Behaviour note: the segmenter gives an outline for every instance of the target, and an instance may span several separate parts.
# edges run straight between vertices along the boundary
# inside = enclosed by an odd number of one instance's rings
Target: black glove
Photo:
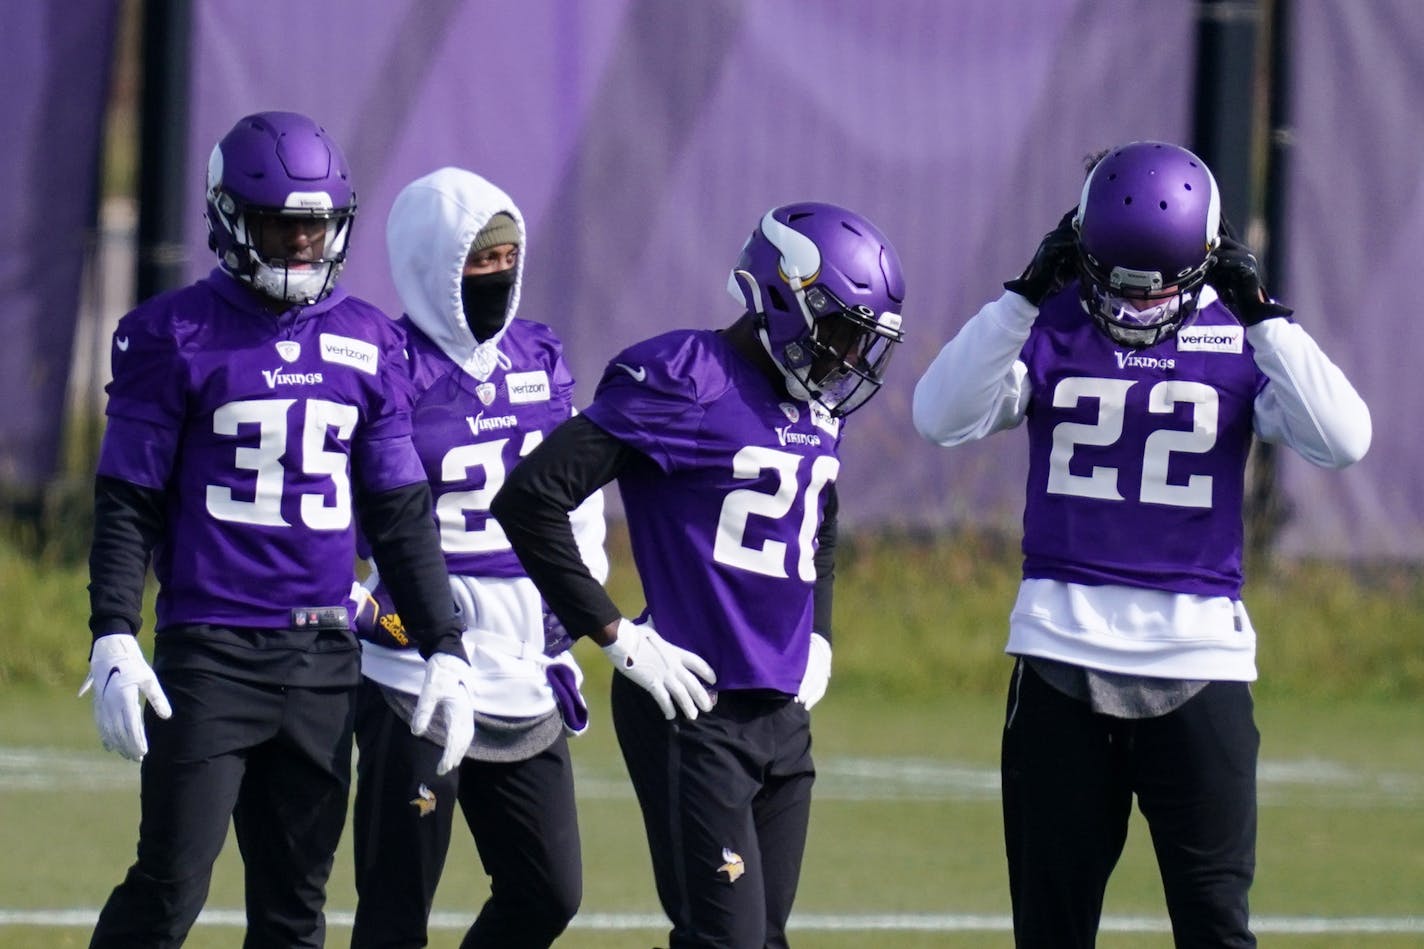
[[[1020,295],[1037,307],[1046,296],[1062,287],[1075,276],[1077,260],[1077,234],[1071,223],[1077,211],[1076,207],[1063,215],[1057,226],[1042,239],[1030,263],[1019,277],[1003,284],[1005,289]]]
[[[1289,316],[1294,310],[1271,300],[1262,286],[1257,259],[1246,246],[1232,237],[1224,227],[1219,246],[1215,252],[1215,261],[1208,270],[1207,280],[1217,291],[1223,302],[1244,326],[1253,326],[1267,319]]]

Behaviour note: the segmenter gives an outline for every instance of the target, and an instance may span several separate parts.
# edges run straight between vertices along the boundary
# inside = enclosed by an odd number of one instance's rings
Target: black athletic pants
[[[692,721],[680,716],[668,722],[648,693],[622,675],[612,676],[612,715],[623,756],[642,810],[659,900],[672,923],[671,948],[778,949],[788,946],[785,928],[796,892],[807,833],[814,776],[809,712],[790,696],[774,693],[725,691],[718,694],[715,708]]]
[[[426,946],[428,918],[449,847],[457,802],[473,837],[484,869],[490,880],[490,895],[461,944],[465,949],[545,949],[563,932],[579,907],[582,895],[581,853],[568,740],[561,734],[551,747],[527,760],[504,763],[467,760],[442,777],[434,773],[443,748],[411,734],[409,726],[390,707],[376,684],[362,679],[356,730],[358,750],[357,783],[353,822],[358,900],[352,949],[389,949]]]
[[[141,818],[136,862],[104,905],[90,947],[174,947],[182,944],[206,900],[212,869],[232,821],[244,862],[247,919],[246,947],[320,947],[325,942],[324,890],[345,821],[350,780],[354,687],[302,688],[247,682],[206,670],[160,668],[160,682],[173,708],[172,718],[162,721],[148,708],[144,716],[150,750],[141,764]]]
[[[1016,944],[1020,947],[1093,947],[1107,881],[1124,848],[1133,795],[1150,829],[1177,947],[1255,947],[1248,923],[1248,893],[1254,874],[1257,821],[1256,766],[1259,744],[1249,686],[1242,682],[1213,682],[1174,712],[1155,718],[1129,720],[1094,713],[1088,704],[1053,689],[1020,660],[1009,689],[1002,749],[1003,811]]]

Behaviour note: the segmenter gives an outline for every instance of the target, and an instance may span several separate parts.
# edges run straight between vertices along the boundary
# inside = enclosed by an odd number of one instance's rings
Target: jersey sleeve
[[[174,336],[162,331],[159,321],[137,310],[121,319],[111,342],[112,380],[106,388],[108,421],[101,448],[97,474],[150,488],[164,488],[171,474],[185,412],[187,369]]]
[[[405,335],[393,323],[383,339],[376,383],[371,393],[364,425],[356,437],[353,448],[353,473],[364,490],[375,494],[426,480],[413,442],[411,416],[416,394],[413,366],[407,350]]]
[[[707,362],[699,359],[695,346],[670,344],[659,338],[627,349],[608,364],[591,405],[584,412],[586,417],[615,438],[644,455],[668,473],[694,463],[700,455],[699,437],[705,404],[715,397],[716,380],[706,378]]]
[[[575,391],[575,379],[563,353],[562,346],[556,337],[551,337],[550,343],[552,367],[550,371],[551,401],[556,405],[562,407],[566,415],[573,415]]]

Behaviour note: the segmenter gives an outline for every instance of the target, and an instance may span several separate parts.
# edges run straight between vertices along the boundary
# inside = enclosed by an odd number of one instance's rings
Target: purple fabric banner
[[[1285,232],[1286,281],[1280,294],[1296,308],[1296,315],[1354,382],[1372,410],[1373,441],[1369,456],[1345,472],[1322,471],[1287,453],[1282,469],[1284,494],[1293,512],[1278,548],[1285,555],[1330,555],[1415,561],[1424,560],[1424,483],[1419,426],[1424,414],[1424,374],[1419,369],[1421,322],[1414,299],[1424,237],[1424,48],[1424,11],[1415,0],[1375,0],[1371,3],[1301,0],[1294,5],[1292,96],[1295,103]]]
[[[61,4],[21,3],[7,5],[0,40],[0,56],[15,81],[7,82],[3,108],[6,145],[0,164],[0,330],[4,340],[0,356],[0,492],[25,496],[40,492],[55,473],[60,452],[69,369],[85,259],[93,244],[103,127],[114,47],[118,0],[75,0]]]
[[[726,325],[740,312],[724,289],[728,271],[756,220],[770,206],[797,200],[827,200],[853,207],[878,223],[898,246],[908,275],[905,346],[886,391],[853,420],[842,478],[844,519],[853,524],[1017,523],[1021,495],[1022,445],[1013,435],[950,453],[922,441],[909,424],[910,389],[936,350],[1031,255],[1040,237],[1077,198],[1086,153],[1134,138],[1184,139],[1190,113],[1193,7],[1140,0],[1039,0],[1006,8],[995,0],[892,0],[871,4],[856,0],[668,3],[664,0],[499,3],[353,0],[320,22],[323,48],[341,55],[317,57],[306,30],[268,28],[291,17],[281,0],[198,5],[191,149],[193,276],[210,266],[200,224],[201,175],[211,146],[241,114],[270,107],[308,111],[345,143],[362,205],[345,280],[350,289],[391,310],[399,306],[386,269],[383,217],[406,181],[446,163],[471,167],[500,184],[518,200],[531,227],[523,315],[549,323],[563,336],[586,399],[611,353],[640,337],[674,327]],[[1141,25],[1148,18],[1154,35],[1180,37],[1171,56],[1143,55]]]
[[[739,311],[724,290],[727,271],[759,215],[772,204],[825,199],[852,207],[878,222],[898,245],[908,276],[907,343],[885,392],[852,420],[841,484],[847,523],[929,528],[966,524],[1016,528],[1022,504],[1023,439],[1014,433],[950,452],[922,442],[908,422],[912,384],[944,341],[1029,258],[1039,238],[1077,198],[1083,155],[1123,140],[1189,138],[1197,6],[1144,0],[956,0],[823,0],[743,0],[478,3],[465,0],[318,0],[295,7],[281,0],[215,0],[195,6],[186,275],[195,279],[213,264],[205,244],[201,196],[208,151],[240,115],[269,108],[309,112],[346,146],[361,201],[346,286],[394,313],[400,308],[386,267],[385,216],[397,191],[412,178],[449,163],[478,170],[514,195],[531,226],[523,315],[549,323],[563,336],[586,400],[608,356],[631,341],[673,327],[726,325]],[[1407,308],[1371,303],[1367,332],[1355,332],[1359,293],[1401,301],[1424,223],[1417,209],[1424,120],[1412,105],[1424,90],[1424,24],[1410,0],[1356,4],[1303,0],[1293,6],[1295,143],[1289,182],[1288,272],[1276,289],[1363,390],[1376,415],[1374,453],[1349,472],[1321,472],[1282,451],[1282,481],[1292,513],[1281,548],[1291,555],[1424,558],[1424,481],[1416,477],[1418,444],[1401,436],[1424,402],[1424,383],[1411,371]],[[7,336],[0,393],[16,408],[0,429],[0,482],[49,472],[76,274],[59,266],[79,256],[47,236],[41,257],[30,254],[40,222],[82,244],[92,178],[67,166],[91,160],[102,95],[75,111],[74,76],[65,74],[65,108],[48,106],[47,62],[103,77],[108,55],[75,46],[109,36],[115,3],[91,0],[72,35],[42,5],[16,19],[3,42],[35,87],[11,102],[15,140],[35,146],[2,163],[9,238],[0,265]],[[46,148],[58,123],[82,147]]]

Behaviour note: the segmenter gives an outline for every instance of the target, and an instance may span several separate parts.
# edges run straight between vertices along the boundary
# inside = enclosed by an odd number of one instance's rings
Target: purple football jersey
[[[635,559],[651,615],[661,636],[700,655],[714,667],[718,689],[772,689],[794,694],[806,667],[813,613],[815,539],[825,507],[825,488],[838,476],[839,423],[778,391],[769,379],[712,331],[675,331],[632,346],[609,363],[586,417],[652,460],[626,469],[618,479]]]
[[[338,289],[321,302],[280,318],[265,310],[251,291],[216,269],[207,279],[145,302],[121,320],[113,338],[113,371],[99,474],[166,491],[167,534],[155,551],[157,628],[188,623],[278,628],[291,625],[291,608],[345,604],[350,595],[355,551],[353,483],[373,494],[424,480],[410,437],[411,380],[403,330],[376,308]]]
[[[1100,332],[1082,310],[1076,293],[1063,293],[1046,300],[1020,357],[1027,366],[1032,395],[1026,418],[1030,453],[1024,525],[1024,576],[1085,584],[1119,584],[1188,594],[1238,596],[1242,581],[1242,508],[1244,472],[1253,431],[1254,400],[1266,381],[1255,362],[1243,328],[1220,302],[1209,304],[1168,340],[1140,351],[1120,346]]]
[[[545,325],[521,319],[511,320],[498,345],[503,359],[487,381],[480,382],[460,368],[406,318],[417,392],[413,416],[414,442],[433,491],[435,514],[448,569],[452,574],[508,578],[526,576],[501,527],[489,514],[489,505],[511,469],[537,446],[551,430],[571,415],[574,381],[563,358],[561,343]]]

